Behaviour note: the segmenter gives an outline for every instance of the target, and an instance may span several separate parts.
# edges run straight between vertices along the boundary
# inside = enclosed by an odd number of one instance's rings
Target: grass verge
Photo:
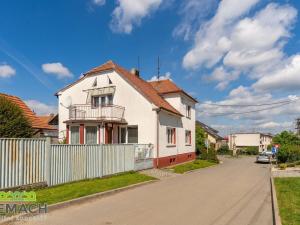
[[[170,168],[173,172],[182,174],[183,173],[194,170],[211,166],[216,165],[217,163],[205,160],[198,159],[192,162],[187,163],[175,166]]]
[[[290,177],[288,178],[275,178],[274,180],[276,189],[276,193],[279,207],[279,210],[282,222],[283,225],[293,225],[300,224],[300,178],[295,177]]]
[[[155,178],[142,174],[135,172],[127,172],[121,174],[109,177],[103,178],[99,178],[70,183],[48,188],[40,189],[35,190],[37,197],[37,201],[41,203],[45,203],[52,204],[69,200],[89,195],[119,188],[151,180],[155,180]]]

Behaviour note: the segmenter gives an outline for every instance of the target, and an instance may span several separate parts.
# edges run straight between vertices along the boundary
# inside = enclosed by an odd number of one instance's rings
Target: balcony
[[[113,105],[103,105],[96,107],[95,107],[90,104],[75,104],[77,105],[72,105],[69,109],[69,120],[73,121],[84,120],[98,121],[123,122],[124,120],[124,114],[125,108],[121,106]]]

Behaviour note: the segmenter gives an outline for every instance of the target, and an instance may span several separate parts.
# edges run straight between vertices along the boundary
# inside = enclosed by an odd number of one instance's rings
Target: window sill
[[[191,117],[185,117],[190,120],[191,120]]]
[[[167,147],[176,147],[176,144],[167,144]]]
[[[185,144],[185,146],[191,146],[191,144]]]

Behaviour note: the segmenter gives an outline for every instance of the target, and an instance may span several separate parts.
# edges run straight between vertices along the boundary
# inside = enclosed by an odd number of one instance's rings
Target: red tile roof
[[[178,115],[182,116],[180,112],[178,111],[165,100],[159,94],[149,83],[145,81],[141,78],[132,74],[132,73],[118,65],[112,61],[108,61],[108,62],[104,64],[94,68],[84,74],[84,77],[83,77],[71,84],[67,86],[61,90],[59,91],[62,91],[74,85],[86,77],[97,73],[113,70],[117,72],[119,74],[126,80],[143,95],[151,102],[155,105],[160,108]]]
[[[197,100],[190,95],[186,93],[183,89],[179,88],[175,83],[168,79],[166,80],[153,81],[149,82],[154,89],[160,94],[178,93],[182,93],[187,96],[191,99],[196,102],[198,102]]]
[[[18,97],[1,93],[0,92],[0,96],[3,97],[7,98],[7,99],[15,104],[20,107],[20,108],[23,112],[25,117],[28,119],[31,124],[33,128],[40,129],[51,129],[49,130],[55,129],[36,116],[36,115],[22,100]]]

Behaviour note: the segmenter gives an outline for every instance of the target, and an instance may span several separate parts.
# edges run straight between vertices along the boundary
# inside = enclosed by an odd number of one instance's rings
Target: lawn
[[[274,182],[275,182],[276,191],[278,202],[280,214],[282,222],[283,225],[300,225],[300,178],[275,178]]]
[[[216,165],[217,163],[205,160],[196,159],[195,161],[179,165],[173,167],[170,169],[174,171],[173,172],[182,174],[188,171],[194,170],[211,166]]]
[[[40,189],[35,190],[37,197],[37,201],[41,203],[45,203],[52,204],[69,200],[97,193],[115,189],[147,181],[154,180],[155,178],[142,174],[135,172],[129,172],[105,178],[99,178],[70,183],[48,188]]]

